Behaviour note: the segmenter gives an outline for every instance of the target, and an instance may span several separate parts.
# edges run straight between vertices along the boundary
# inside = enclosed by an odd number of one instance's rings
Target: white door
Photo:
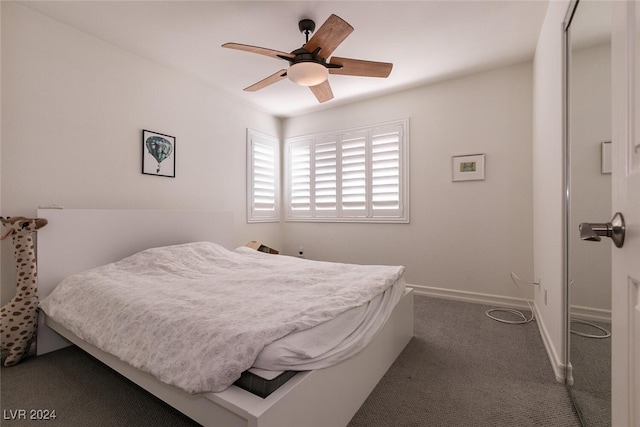
[[[612,130],[613,150],[613,196],[612,205],[613,211],[623,213],[626,224],[626,236],[623,248],[612,248],[612,426],[640,427],[640,141],[640,4],[634,1],[612,2],[612,52],[613,126]]]

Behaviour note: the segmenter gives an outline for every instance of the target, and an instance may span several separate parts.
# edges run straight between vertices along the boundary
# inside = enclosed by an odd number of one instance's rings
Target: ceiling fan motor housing
[[[281,59],[285,59],[292,65],[304,62],[311,62],[315,63],[320,64],[327,68],[342,68],[342,65],[327,63],[325,58],[319,56],[320,48],[318,48],[312,52],[310,52],[303,47],[290,52],[295,58],[290,58],[278,55]]]
[[[290,53],[296,56],[292,59],[288,59],[291,65],[302,62],[313,62],[320,63],[326,66],[326,60],[323,58],[317,55],[317,52],[310,52],[303,48],[298,48]]]

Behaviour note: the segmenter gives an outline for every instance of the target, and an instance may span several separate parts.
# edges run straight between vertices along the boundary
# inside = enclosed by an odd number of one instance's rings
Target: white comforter
[[[246,248],[229,251],[213,243],[201,242],[189,244],[149,249],[117,262],[71,276],[63,281],[40,305],[47,315],[84,340],[155,376],[162,381],[193,393],[224,390],[240,377],[241,372],[250,368],[264,346],[293,332],[307,329],[329,320],[350,309],[364,304],[393,285],[403,273],[403,267],[357,265],[319,262],[290,257],[269,255]]]

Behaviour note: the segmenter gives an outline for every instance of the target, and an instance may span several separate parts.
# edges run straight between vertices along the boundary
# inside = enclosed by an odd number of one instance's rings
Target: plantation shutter
[[[401,214],[400,159],[400,145],[402,134],[402,130],[400,126],[386,126],[380,128],[374,129],[371,134],[371,167],[372,171],[371,184],[371,194],[372,202],[371,207],[373,216],[396,216]]]
[[[286,166],[287,176],[286,189],[287,220],[400,222],[408,222],[407,177],[407,149],[406,132],[408,121],[402,120],[367,128],[356,129],[334,134],[327,134],[288,139],[286,143],[287,149]]]
[[[247,147],[249,154],[247,167],[248,175],[247,179],[248,185],[248,222],[279,221],[279,204],[278,153],[278,142],[276,138],[250,130],[248,130]]]
[[[290,215],[300,217],[307,217],[311,216],[311,176],[312,148],[311,141],[298,141],[298,142],[290,145],[289,158],[288,164],[289,168],[288,176],[289,176],[288,206]]]
[[[337,166],[337,150],[338,144],[335,138],[323,138],[316,141],[314,148],[314,204],[316,215],[325,216],[336,216],[338,175]]]
[[[367,162],[367,132],[360,132],[348,133],[343,137],[342,144],[341,175],[342,175],[341,198],[342,215],[345,217],[362,217],[367,215],[367,206],[369,199],[367,192],[368,171]]]

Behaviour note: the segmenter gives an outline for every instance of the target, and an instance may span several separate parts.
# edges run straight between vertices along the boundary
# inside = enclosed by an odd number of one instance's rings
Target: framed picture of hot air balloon
[[[144,174],[168,177],[175,177],[175,161],[176,139],[175,137],[147,130],[143,130],[142,147],[142,173]]]

